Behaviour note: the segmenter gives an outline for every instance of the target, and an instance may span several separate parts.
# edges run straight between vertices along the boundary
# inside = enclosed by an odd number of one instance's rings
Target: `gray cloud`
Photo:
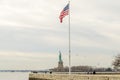
[[[6,70],[9,66],[9,69],[13,69],[12,65],[17,65],[18,69],[21,69],[18,66],[17,62],[21,62],[22,68],[23,69],[27,67],[30,69],[36,68],[39,69],[36,66],[40,66],[41,62],[50,63],[54,65],[57,64],[57,58],[58,50],[60,50],[64,53],[63,56],[65,65],[67,65],[68,44],[68,16],[64,18],[64,21],[61,25],[58,18],[60,13],[63,8],[67,3],[65,0],[58,1],[56,0],[35,0],[37,1],[29,0],[0,0],[0,50],[1,54],[8,53],[6,57],[5,54],[3,59],[2,57],[0,61],[5,67],[6,65]],[[119,33],[120,25],[120,15],[119,17],[120,11],[119,12],[120,4],[119,6],[120,1],[118,0],[90,0],[83,0],[77,1],[73,0],[75,1],[71,1],[71,40],[73,60],[72,61],[74,65],[87,64],[92,65],[96,65],[97,61],[101,60],[101,65],[107,64],[104,66],[111,66],[110,64],[112,61],[112,56],[116,54],[117,51],[119,51],[120,38],[119,37],[120,31]],[[11,56],[9,64],[4,64],[3,62],[5,59],[7,63],[7,56],[13,55],[12,52],[15,54],[23,54],[22,59],[20,58],[22,57],[16,58],[14,57],[16,56]],[[80,59],[85,56],[87,57],[87,61],[86,63],[83,59],[81,62],[76,62],[76,60],[80,60]],[[32,60],[30,56],[34,54],[39,55],[40,59],[41,60],[36,59],[35,60],[36,56],[32,57]],[[46,64],[45,64],[40,68],[44,67],[46,68],[53,67]],[[52,59],[51,56],[46,57],[50,59],[51,59],[51,60],[48,60],[44,57],[50,54],[53,55]],[[98,59],[97,59],[93,57],[97,57],[97,55],[102,56]],[[28,64],[30,65],[34,64],[35,66],[27,66],[24,64]],[[102,57],[106,58],[106,60],[102,61]],[[43,58],[41,57],[44,52],[47,55],[43,55]],[[35,62],[40,62],[40,64],[35,64]],[[76,57],[75,55],[82,55]],[[25,54],[29,54],[27,56],[27,58]],[[16,62],[12,61],[16,59]]]

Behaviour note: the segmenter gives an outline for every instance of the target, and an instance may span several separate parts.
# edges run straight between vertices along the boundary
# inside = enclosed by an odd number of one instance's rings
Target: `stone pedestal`
[[[58,72],[63,72],[63,68],[64,70],[63,66],[63,62],[58,62],[58,69],[57,67],[58,71],[57,69]]]

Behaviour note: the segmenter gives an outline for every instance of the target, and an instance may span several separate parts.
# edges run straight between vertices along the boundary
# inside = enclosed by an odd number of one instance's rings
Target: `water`
[[[29,73],[25,72],[0,72],[0,80],[29,80]]]

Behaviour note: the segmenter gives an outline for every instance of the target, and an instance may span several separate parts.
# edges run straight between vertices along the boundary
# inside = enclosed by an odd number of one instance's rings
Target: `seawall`
[[[83,75],[79,74],[70,74],[72,75],[66,74],[46,74],[34,73],[30,73],[29,76],[29,80],[120,80],[120,75],[116,74],[118,75],[93,75],[81,74]]]

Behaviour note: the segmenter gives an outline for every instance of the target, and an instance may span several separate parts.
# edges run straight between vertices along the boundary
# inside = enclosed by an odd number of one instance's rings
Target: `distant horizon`
[[[57,66],[47,69],[7,69],[9,70],[5,69],[1,69],[0,71],[22,71],[20,70],[25,71],[32,71],[36,70],[41,71],[46,71],[53,68],[57,68],[59,66]],[[73,67],[77,66],[75,67],[80,66],[87,66],[95,68],[112,68],[113,70],[113,67],[99,67],[95,66],[83,65],[74,65],[70,67]],[[68,67],[70,66],[63,66],[65,67],[63,68]],[[64,65],[64,64],[63,63],[63,65]]]

